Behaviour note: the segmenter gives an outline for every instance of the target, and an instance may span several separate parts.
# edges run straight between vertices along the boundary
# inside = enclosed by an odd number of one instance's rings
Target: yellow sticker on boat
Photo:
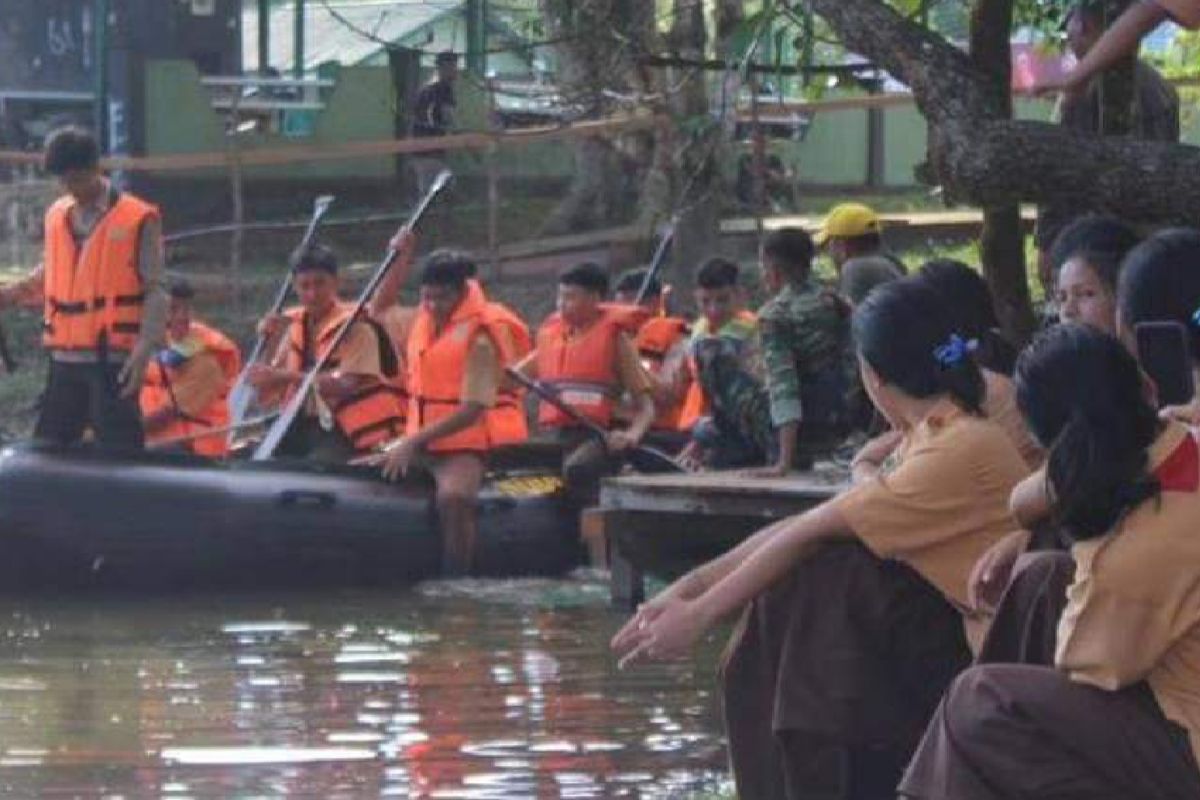
[[[551,475],[540,475],[538,476],[522,476],[503,479],[497,481],[492,485],[502,494],[512,497],[530,497],[554,494],[562,489],[563,483],[560,477]]]

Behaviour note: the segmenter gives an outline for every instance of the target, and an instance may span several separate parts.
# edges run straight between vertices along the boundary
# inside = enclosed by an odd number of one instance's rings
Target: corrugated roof
[[[314,69],[321,63],[335,61],[348,65],[361,63],[381,50],[384,42],[396,43],[448,13],[458,10],[463,4],[462,0],[307,0],[305,8],[305,34],[304,61],[306,71]],[[285,72],[292,66],[294,57],[294,5],[273,7],[270,16],[270,43],[271,65]],[[249,66],[257,63],[257,11],[249,7],[243,16],[243,62]]]

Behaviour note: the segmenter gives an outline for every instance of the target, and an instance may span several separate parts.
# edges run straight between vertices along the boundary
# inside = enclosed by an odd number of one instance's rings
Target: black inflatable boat
[[[0,592],[93,587],[171,591],[223,586],[383,585],[410,582],[439,574],[441,550],[431,482],[418,480],[392,486],[368,468],[325,468],[305,462],[213,463],[196,457],[149,454],[127,457],[17,445],[0,450]],[[498,576],[560,573],[580,563],[579,531],[561,493],[558,450],[531,445],[496,452],[480,500],[480,538],[477,565],[482,575]]]

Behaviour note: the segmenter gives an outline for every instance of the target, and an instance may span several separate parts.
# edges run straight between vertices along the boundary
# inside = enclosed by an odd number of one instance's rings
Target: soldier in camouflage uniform
[[[759,310],[759,341],[763,372],[761,380],[749,371],[722,339],[697,341],[695,353],[699,376],[712,410],[712,421],[725,437],[748,446],[758,464],[770,464],[757,472],[767,476],[782,475],[792,468],[807,468],[815,457],[829,455],[846,432],[847,355],[850,351],[848,308],[832,289],[821,286],[810,274],[815,247],[807,233],[794,227],[773,231],[764,242],[761,255],[765,281],[775,295]]]

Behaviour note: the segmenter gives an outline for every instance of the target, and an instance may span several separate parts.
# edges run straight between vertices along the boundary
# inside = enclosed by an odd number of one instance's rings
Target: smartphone
[[[1159,406],[1187,404],[1195,395],[1192,354],[1190,348],[1187,329],[1179,322],[1147,322],[1135,325],[1138,359],[1142,368],[1153,381],[1157,389]]]

